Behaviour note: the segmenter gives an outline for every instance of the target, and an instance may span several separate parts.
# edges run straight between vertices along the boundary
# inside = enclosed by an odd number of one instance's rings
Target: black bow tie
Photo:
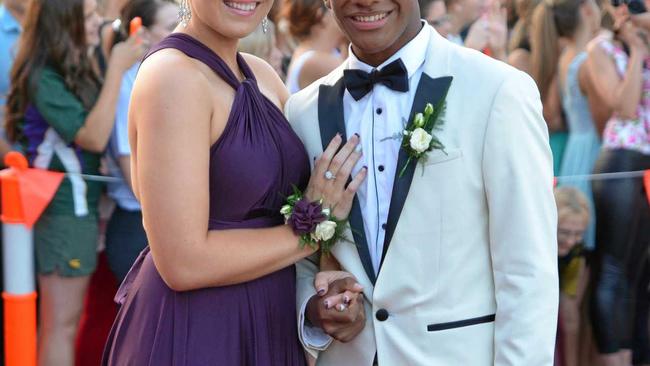
[[[409,90],[408,77],[407,70],[400,58],[383,67],[380,71],[374,70],[370,73],[356,69],[350,69],[344,70],[344,82],[345,86],[353,98],[357,101],[364,97],[368,93],[372,90],[375,84],[380,83],[395,91],[406,92]]]

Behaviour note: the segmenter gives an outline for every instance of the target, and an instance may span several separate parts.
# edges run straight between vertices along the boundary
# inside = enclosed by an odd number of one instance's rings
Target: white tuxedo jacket
[[[433,31],[424,67],[409,120],[429,102],[435,105],[450,82],[443,128],[436,133],[446,148],[446,154],[439,150],[431,151],[425,167],[414,163],[402,178],[396,177],[390,206],[382,263],[378,275],[374,274],[365,238],[360,208],[356,201],[350,216],[351,231],[346,234],[357,243],[340,242],[332,252],[345,271],[352,273],[365,288],[367,322],[363,331],[350,343],[332,342],[326,350],[306,349],[318,357],[318,365],[371,365],[376,356],[380,366],[422,365],[427,366],[479,366],[496,365],[533,366],[552,365],[557,321],[558,295],[556,227],[557,215],[552,189],[552,159],[539,94],[531,78],[507,65],[471,50],[455,46]],[[343,66],[289,99],[285,114],[305,145],[311,161],[319,155],[337,132],[346,137],[342,103],[344,62]],[[315,293],[313,283],[317,260],[311,258],[298,263],[298,308]],[[402,167],[407,156],[400,152],[398,167]],[[298,325],[303,322],[303,314],[298,313]]]

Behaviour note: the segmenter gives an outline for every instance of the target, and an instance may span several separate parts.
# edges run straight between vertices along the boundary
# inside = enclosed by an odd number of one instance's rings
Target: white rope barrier
[[[641,178],[645,175],[645,170],[640,170],[638,171],[619,172],[607,173],[592,174],[584,175],[560,176],[559,175],[556,180],[564,182],[566,181],[587,180],[607,180],[616,179],[637,178]]]

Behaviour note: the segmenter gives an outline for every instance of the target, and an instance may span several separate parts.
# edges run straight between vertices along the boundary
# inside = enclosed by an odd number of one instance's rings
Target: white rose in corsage
[[[326,241],[331,239],[335,235],[337,226],[336,222],[331,221],[327,220],[318,224],[313,234],[312,233],[312,238],[317,241]]]
[[[422,153],[428,150],[433,137],[422,128],[417,128],[411,133],[410,140],[410,147],[418,153]]]
[[[289,219],[290,218],[292,213],[292,209],[291,205],[287,204],[286,204],[281,208],[280,213],[284,216],[285,220],[285,221]]]

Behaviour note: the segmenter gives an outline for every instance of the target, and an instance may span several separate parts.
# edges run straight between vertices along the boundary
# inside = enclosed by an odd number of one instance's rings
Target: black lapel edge
[[[389,212],[386,225],[386,231],[380,267],[380,271],[386,256],[395,230],[408,195],[417,165],[417,162],[411,162],[401,178],[399,176],[400,171],[408,159],[408,155],[404,149],[400,149],[397,168],[394,181]],[[423,73],[417,88],[412,108],[407,121],[411,121],[416,113],[423,111],[427,103],[431,103],[435,106],[442,98],[446,97],[449,88],[453,78],[452,76],[447,76],[434,79],[425,73]]]
[[[343,100],[344,86],[342,77],[337,83],[331,86],[323,85],[319,86],[318,107],[318,115],[322,146],[324,150],[335,135],[339,132],[344,142],[346,141],[346,133],[344,117]],[[376,278],[370,255],[365,233],[364,223],[358,198],[355,196],[350,214],[349,221],[355,245],[366,274],[372,283],[375,284]]]

